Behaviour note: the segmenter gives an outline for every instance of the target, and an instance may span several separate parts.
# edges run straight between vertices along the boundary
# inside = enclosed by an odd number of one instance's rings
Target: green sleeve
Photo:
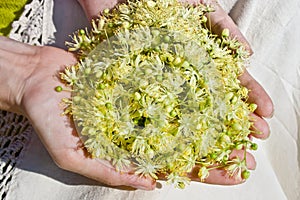
[[[5,35],[6,37],[9,33],[12,27],[11,26],[13,21],[18,19],[22,13],[24,8],[25,4],[31,0],[1,0],[0,3],[0,35]]]

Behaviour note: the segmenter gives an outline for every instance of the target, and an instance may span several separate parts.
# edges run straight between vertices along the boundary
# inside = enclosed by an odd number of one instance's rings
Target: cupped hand
[[[256,132],[260,132],[260,134],[252,134],[251,136],[261,139],[266,139],[270,133],[268,124],[264,118],[272,117],[273,113],[273,104],[271,99],[263,88],[249,73],[246,69],[239,79],[241,84],[249,89],[249,97],[248,102],[257,104],[257,108],[251,116],[254,124],[252,128]],[[249,52],[251,55],[253,52],[249,43],[231,18],[222,8],[218,3],[217,0],[181,0],[181,1],[193,4],[201,3],[210,5],[216,10],[213,12],[208,14],[208,19],[207,26],[210,27],[213,33],[220,35],[225,28],[229,29],[231,38],[234,38],[241,42]],[[107,8],[112,8],[124,0],[116,0],[108,1],[100,0],[96,2],[91,0],[79,0],[79,2],[82,6],[89,20],[97,17],[100,12]],[[245,181],[242,177],[233,177],[228,174],[225,169],[218,168],[210,171],[210,175],[205,181],[206,183],[228,185],[241,183]],[[229,158],[233,159],[237,157],[244,159],[245,154],[248,169],[255,169],[256,165],[254,156],[250,153],[245,153],[244,150],[234,150]],[[199,166],[196,166],[192,172],[188,174],[191,179],[195,181],[199,181],[197,173]]]
[[[258,106],[254,116],[256,120],[256,127],[264,134],[256,135],[259,138],[266,138],[269,133],[268,128],[268,124],[261,118],[266,117],[272,117],[273,113],[273,104],[271,99],[261,85],[245,70],[245,72],[240,78],[241,84],[249,89],[250,93],[249,102],[257,104]],[[179,0],[184,2],[188,2],[192,4],[202,3],[204,4],[211,5],[215,11],[208,14],[208,19],[207,26],[212,29],[212,32],[218,35],[222,35],[222,31],[226,28],[230,30],[230,37],[236,39],[243,44],[250,54],[254,53],[249,43],[239,29],[232,19],[222,8],[219,4],[217,0]],[[97,17],[104,9],[108,8],[110,9],[114,7],[119,3],[126,1],[124,0],[113,0],[107,1],[101,0],[97,1],[89,0],[78,0],[85,12],[87,16],[88,20],[90,20]]]
[[[17,83],[18,94],[16,94],[16,104],[21,106],[17,106],[7,109],[13,111],[20,112],[26,116],[32,123],[35,129],[54,161],[62,168],[91,178],[112,186],[125,185],[145,189],[154,189],[156,183],[149,178],[137,176],[133,174],[116,172],[113,167],[104,164],[91,158],[83,147],[83,145],[69,117],[60,115],[63,111],[63,107],[61,103],[61,99],[70,97],[70,92],[65,91],[58,93],[53,89],[57,86],[61,85],[58,74],[68,65],[75,64],[76,60],[73,55],[63,50],[52,47],[35,47],[10,40],[1,38],[1,42],[0,53],[5,55],[0,58],[14,66],[22,66],[26,65],[24,84]],[[240,78],[241,84],[251,90],[249,100],[249,102],[255,103],[259,106],[253,115],[255,120],[253,128],[260,130],[263,134],[255,134],[252,136],[263,139],[269,136],[269,128],[267,122],[262,118],[271,116],[273,112],[273,105],[271,100],[265,91],[246,70]],[[249,44],[245,39],[229,16],[214,2],[216,8],[216,12],[210,14],[209,18],[213,31],[218,33],[225,28],[229,29],[232,37],[235,37],[243,43],[252,52]],[[240,177],[230,177],[224,169],[216,169],[210,171],[210,175],[204,182],[216,184],[237,184],[245,181]],[[87,1],[82,3],[89,18],[96,16],[96,12],[105,9],[99,0],[94,6],[95,1]],[[255,169],[255,159],[250,153],[246,153],[248,169]],[[232,152],[231,158],[237,157],[244,158],[244,150]],[[197,174],[193,171],[189,175],[192,180],[199,181]],[[107,6],[112,8],[118,1]]]
[[[17,111],[27,117],[31,122],[35,130],[49,153],[58,166],[66,170],[74,172],[96,180],[105,184],[116,186],[124,185],[136,188],[151,189],[155,188],[155,182],[149,178],[141,177],[132,173],[118,172],[111,166],[92,159],[86,151],[79,137],[71,120],[68,116],[62,115],[63,111],[62,98],[69,98],[71,93],[67,91],[63,91],[59,93],[55,91],[55,87],[62,84],[59,79],[59,73],[67,66],[75,63],[77,61],[72,54],[60,49],[52,47],[37,47],[24,44],[6,38],[0,37],[0,59],[2,64],[7,64],[10,69],[19,69],[22,73],[23,81],[14,78],[12,73],[10,80],[16,84],[16,90],[19,92],[15,95],[17,104],[7,110],[13,111]]]
[[[242,85],[249,89],[249,98],[247,101],[250,103],[254,103],[257,105],[257,109],[255,111],[251,116],[254,124],[252,128],[255,132],[261,132],[259,133],[255,133],[250,135],[259,139],[265,139],[269,136],[270,132],[268,124],[264,118],[268,118],[272,117],[274,110],[272,100],[264,89],[249,73],[246,68],[244,72],[239,78]],[[250,54],[254,53],[249,43],[239,29],[232,19],[221,7],[216,0],[200,0],[201,3],[208,4],[212,6],[216,10],[213,12],[208,14],[208,19],[207,26],[211,28],[212,32],[216,34],[221,36],[224,29],[229,29],[230,37],[236,39],[244,45],[245,49],[249,51]],[[215,169],[211,171],[209,177],[205,181],[206,183],[219,184],[223,184],[228,185],[237,184],[241,183],[245,181],[241,176],[236,177],[232,177],[227,173],[225,169]],[[247,152],[246,155],[247,167],[251,170],[255,169],[256,165],[255,159],[252,154]],[[236,157],[243,159],[245,155],[243,150],[236,150],[232,152],[230,158],[232,159]],[[191,179],[196,181],[199,180],[197,173],[192,172],[190,175]],[[191,3],[195,3],[195,1],[191,0],[186,0]]]
[[[273,104],[271,99],[264,89],[249,73],[246,68],[244,72],[239,78],[242,85],[248,88],[250,92],[248,102],[251,103],[255,103],[258,107],[252,115],[254,121],[254,125],[253,129],[257,130],[261,132],[261,134],[253,134],[253,136],[257,138],[264,139],[268,137],[270,133],[268,123],[263,119],[264,117],[268,118],[272,117],[274,111]],[[240,31],[239,29],[232,19],[221,7],[216,0],[202,0],[203,3],[211,4],[214,8],[216,12],[209,13],[208,19],[208,27],[211,27],[212,31],[217,35],[221,35],[223,30],[227,28],[230,33],[230,37],[235,39],[242,43],[247,51],[248,50],[251,55],[253,52],[249,43]]]

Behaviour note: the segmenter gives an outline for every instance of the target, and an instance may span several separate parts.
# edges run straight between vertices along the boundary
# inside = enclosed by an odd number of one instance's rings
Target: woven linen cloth
[[[275,109],[274,117],[268,120],[271,130],[271,136],[265,141],[258,141],[259,149],[254,153],[257,163],[256,170],[252,172],[250,178],[244,184],[232,186],[219,186],[193,182],[183,190],[177,189],[160,181],[162,187],[149,192],[140,190],[130,191],[123,188],[111,188],[79,175],[59,169],[52,160],[31,127],[27,120],[20,116],[5,112],[1,113],[0,125],[1,149],[0,167],[1,173],[0,194],[8,200],[55,200],[59,199],[66,200],[88,199],[121,200],[151,200],[188,199],[192,200],[203,199],[244,200],[263,199],[282,200],[286,199],[295,200],[300,198],[299,193],[300,177],[299,173],[300,99],[300,53],[299,49],[300,39],[300,2],[296,0],[285,1],[275,0],[267,0],[263,1],[257,0],[248,1],[244,0],[224,0],[219,2],[235,21],[250,43],[254,51],[249,69],[250,73],[261,83],[274,101]],[[33,0],[36,6],[28,6],[25,12],[32,8],[31,12],[37,12],[36,17],[31,18],[28,22],[22,21],[22,17],[14,25],[15,30],[10,36],[24,42],[41,45],[49,44],[64,48],[64,41],[69,39],[68,35],[77,29],[89,25],[77,1],[71,0]],[[32,23],[34,28],[26,29],[23,23]],[[20,35],[19,30],[23,30]]]

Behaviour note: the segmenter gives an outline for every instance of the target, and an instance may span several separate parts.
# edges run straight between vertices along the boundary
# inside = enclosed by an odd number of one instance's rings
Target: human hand
[[[116,186],[122,185],[131,186],[135,188],[150,189],[154,188],[155,184],[151,179],[124,172],[120,173],[108,164],[104,164],[90,157],[86,151],[80,139],[70,118],[62,115],[63,109],[61,102],[62,98],[69,98],[72,93],[64,91],[59,93],[54,90],[57,85],[61,85],[58,74],[68,65],[74,64],[76,60],[72,54],[60,49],[52,47],[36,47],[17,42],[0,36],[0,78],[1,84],[0,89],[1,93],[0,97],[5,94],[10,94],[5,109],[11,111],[20,113],[26,116],[31,122],[36,132],[56,164],[63,169],[83,175],[109,185]],[[2,100],[5,98],[0,98],[0,107]]]
[[[134,175],[126,174],[120,174],[113,169],[102,165],[97,161],[90,158],[84,149],[71,121],[68,117],[60,115],[62,111],[58,105],[62,98],[69,97],[70,93],[66,92],[58,93],[54,92],[54,87],[60,84],[57,76],[58,72],[62,70],[64,66],[76,62],[72,55],[62,50],[51,47],[33,47],[1,38],[1,63],[13,64],[17,69],[21,66],[25,66],[21,74],[25,81],[23,82],[16,78],[9,82],[16,85],[12,90],[10,98],[15,97],[11,106],[6,107],[6,109],[26,115],[31,121],[35,129],[52,157],[57,164],[64,169],[72,171],[111,185],[128,185],[139,188],[150,189],[154,189],[154,183],[151,179],[141,178]],[[260,138],[266,138],[269,133],[267,123],[261,118],[271,115],[273,108],[271,100],[260,85],[250,76],[246,71],[241,78],[241,83],[251,90],[249,101],[256,103],[259,107],[253,115],[257,119],[255,123],[255,127],[263,132],[263,134],[253,136]],[[224,170],[217,169],[211,171],[210,175],[206,180],[207,183],[223,184],[235,184],[241,182],[241,178],[235,179],[229,178]],[[249,169],[255,168],[255,162],[253,156],[247,153],[247,161]],[[235,151],[230,158],[237,156],[243,158],[243,151]],[[221,23],[233,33],[232,29],[236,30],[236,26],[231,28],[225,25],[229,22],[223,19]],[[193,180],[198,180],[198,176],[192,172],[190,175]],[[31,65],[24,65],[29,61]],[[19,91],[16,95],[13,91]],[[210,16],[211,20],[216,18]]]
[[[251,103],[255,103],[258,107],[252,115],[254,120],[254,124],[253,129],[261,132],[261,134],[252,134],[252,136],[256,138],[263,139],[267,138],[269,134],[269,127],[267,123],[264,119],[264,117],[271,117],[273,112],[273,104],[270,98],[266,92],[260,84],[245,70],[245,71],[240,77],[241,84],[246,87],[250,90],[248,102]],[[229,29],[230,33],[230,37],[235,38],[240,41],[251,54],[253,53],[249,43],[247,41],[236,25],[233,21],[215,0],[200,0],[201,3],[208,4],[212,5],[215,9],[215,12],[209,13],[208,16],[208,27],[210,27],[215,34],[220,35],[225,28]],[[97,17],[98,13],[102,11],[107,8],[112,8],[121,1],[116,0],[112,1],[99,1],[95,2],[90,0],[79,0],[87,15],[89,19]],[[241,176],[237,177],[233,177],[229,176],[224,169],[219,168],[210,171],[210,175],[205,181],[206,183],[219,184],[236,184],[240,183],[244,181]],[[248,169],[254,169],[256,165],[253,155],[247,152],[246,154],[246,158]],[[233,159],[238,156],[242,161],[245,155],[244,150],[234,150],[229,158]],[[196,166],[194,170],[189,174],[190,178],[195,181],[200,181],[197,174],[199,166]],[[191,3],[196,3],[200,1],[194,0],[182,0]]]
[[[262,86],[252,77],[246,68],[244,72],[239,78],[242,85],[249,89],[249,98],[247,101],[250,103],[255,103],[258,107],[252,115],[253,120],[254,124],[252,128],[254,130],[258,130],[261,134],[252,134],[253,137],[260,139],[266,139],[270,133],[268,123],[264,119],[264,117],[270,118],[273,114],[273,104],[271,99],[266,92]],[[216,11],[208,14],[208,27],[211,27],[212,31],[216,34],[221,36],[224,29],[229,29],[230,37],[236,39],[243,44],[250,54],[254,53],[253,52],[249,43],[240,31],[238,27],[227,13],[221,7],[216,0],[200,0],[202,3],[212,5]],[[241,177],[230,177],[224,169],[216,169],[210,171],[210,176],[205,180],[207,183],[218,184],[236,184],[240,183],[244,181]],[[247,152],[246,158],[248,169],[255,169],[256,165],[253,155]],[[232,152],[230,158],[232,159],[236,157],[243,159],[244,157],[244,150],[236,150]],[[190,176],[192,180],[199,180],[195,169],[195,172],[191,172]],[[187,0],[188,2],[193,3],[193,0]]]

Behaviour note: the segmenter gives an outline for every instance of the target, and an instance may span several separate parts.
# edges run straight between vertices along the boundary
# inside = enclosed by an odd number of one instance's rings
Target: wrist
[[[11,40],[8,45],[4,44],[4,49],[0,49],[0,96],[0,109],[21,114],[24,114],[21,105],[22,98],[24,93],[24,89],[27,81],[31,74],[34,70],[34,66],[37,66],[38,60],[38,52],[39,47],[34,47],[26,49],[21,47],[19,48],[17,42]],[[0,44],[2,44],[3,40],[0,40]],[[13,49],[18,47],[18,50]]]

